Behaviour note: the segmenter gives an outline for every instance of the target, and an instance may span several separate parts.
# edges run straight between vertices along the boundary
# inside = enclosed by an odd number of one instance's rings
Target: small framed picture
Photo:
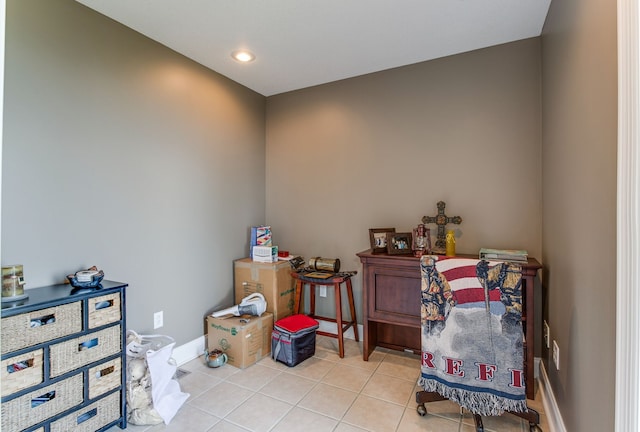
[[[386,233],[387,254],[393,255],[412,254],[412,233],[408,232],[400,233]]]
[[[373,254],[383,253],[387,253],[387,233],[395,233],[395,228],[375,228],[373,229],[369,229],[370,242],[371,248]]]

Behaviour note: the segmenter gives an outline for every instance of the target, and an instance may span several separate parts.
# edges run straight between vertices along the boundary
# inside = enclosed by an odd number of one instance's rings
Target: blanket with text
[[[426,391],[435,392],[454,401],[474,414],[485,415],[499,415],[506,411],[522,412],[527,411],[523,362],[523,351],[521,266],[514,263],[489,261],[465,258],[426,255],[421,258],[421,295],[422,359],[419,383]]]

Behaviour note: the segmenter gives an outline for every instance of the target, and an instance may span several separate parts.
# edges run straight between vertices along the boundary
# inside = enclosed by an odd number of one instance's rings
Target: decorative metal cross
[[[445,215],[445,202],[439,201],[437,204],[438,214],[433,217],[425,216],[421,219],[424,224],[435,223],[438,229],[437,234],[437,239],[435,243],[435,248],[444,250],[446,247],[446,241],[445,226],[450,223],[456,224],[460,224],[462,222],[462,218],[459,216],[449,217]]]

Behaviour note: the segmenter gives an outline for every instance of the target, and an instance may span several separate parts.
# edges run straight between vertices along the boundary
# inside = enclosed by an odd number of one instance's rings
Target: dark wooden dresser
[[[421,354],[420,314],[420,297],[421,279],[419,259],[410,255],[372,254],[370,249],[357,254],[363,265],[363,360],[368,361],[369,354],[378,346]],[[538,271],[542,266],[536,259],[530,257],[527,264],[523,266],[523,324],[525,336],[524,347],[524,356],[527,398],[534,399],[535,390],[534,383],[534,348],[527,349],[527,342],[533,343],[535,328],[534,318],[534,280]],[[460,255],[471,258],[478,256]]]
[[[125,283],[102,281],[100,289],[73,289],[69,284],[63,284],[25,290],[29,298],[12,303],[3,303],[1,313],[1,353],[0,388],[2,395],[2,431],[69,432],[104,431],[117,424],[122,429],[126,429],[126,359],[124,348],[126,341]]]

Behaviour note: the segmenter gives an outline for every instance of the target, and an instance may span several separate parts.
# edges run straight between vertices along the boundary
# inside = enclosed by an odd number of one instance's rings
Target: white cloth
[[[146,354],[147,362],[151,377],[153,406],[167,425],[170,422],[180,408],[186,401],[190,395],[181,391],[179,384],[173,377],[177,369],[176,365],[170,363],[172,351],[175,343],[170,344],[155,351],[149,349]]]
[[[139,425],[151,424],[157,424],[161,421],[156,417],[159,416],[165,424],[169,423],[190,395],[181,391],[179,384],[174,378],[177,367],[171,356],[175,343],[174,339],[165,335],[140,335],[132,330],[128,330],[126,351],[129,359],[145,359],[151,383],[151,399],[146,407],[139,407],[133,410],[131,414],[135,419],[130,417],[130,423]],[[127,381],[130,382],[134,377],[133,371],[128,371]],[[147,384],[137,383],[148,391],[149,386],[148,381]],[[133,387],[129,385],[129,393],[133,394]]]

